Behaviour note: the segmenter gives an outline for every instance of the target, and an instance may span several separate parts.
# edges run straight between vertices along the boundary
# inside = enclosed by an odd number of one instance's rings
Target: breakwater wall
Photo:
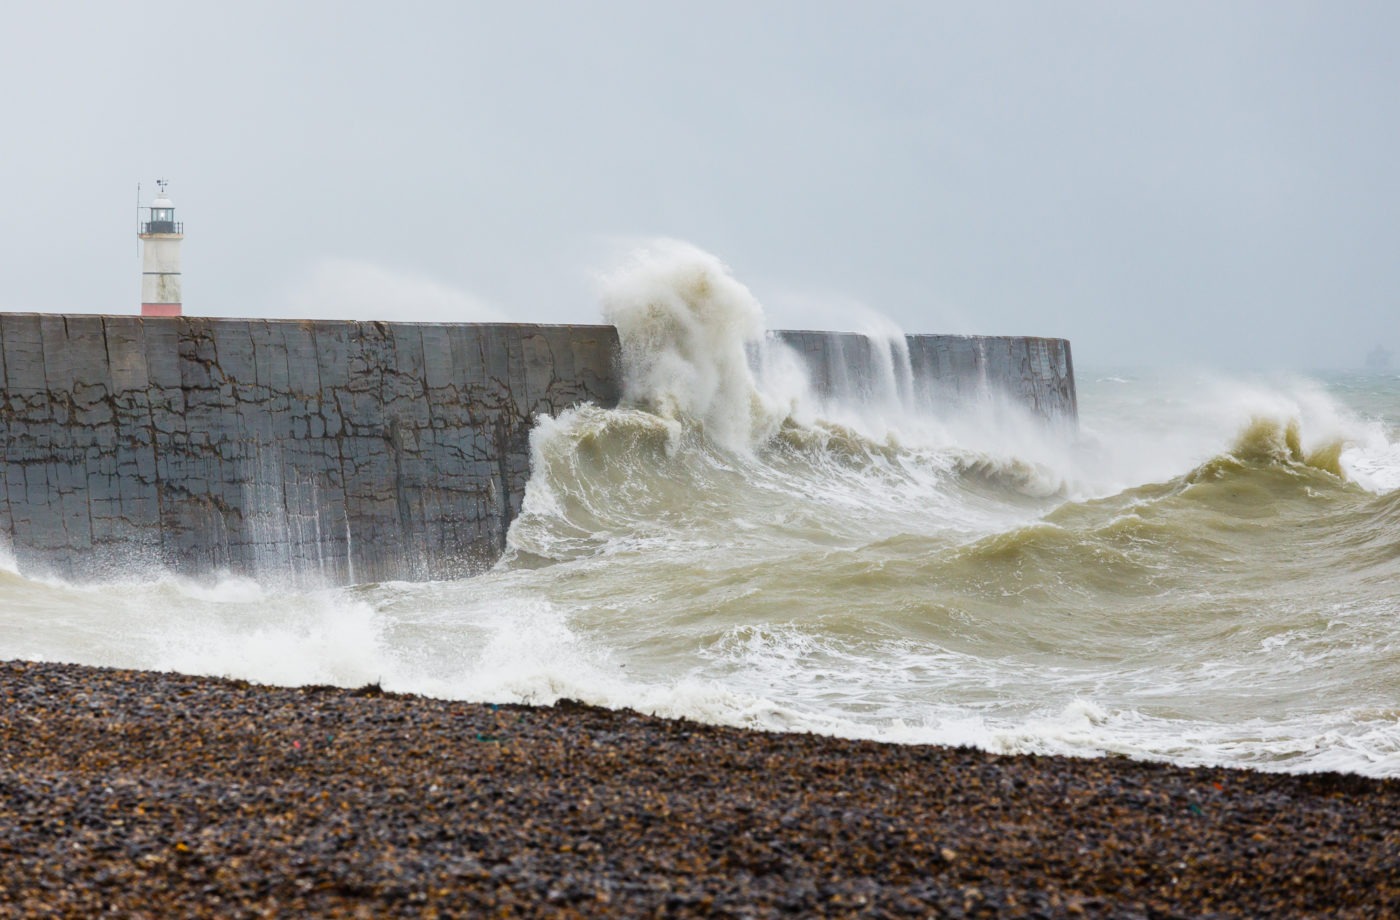
[[[818,393],[859,401],[880,396],[879,389],[893,386],[900,401],[916,411],[938,412],[940,408],[963,405],[989,395],[999,395],[1046,420],[1077,420],[1077,401],[1069,342],[1065,339],[1016,336],[907,335],[896,339],[826,331],[780,331],[773,334],[803,358],[810,381]]]
[[[22,571],[79,579],[118,577],[147,567],[193,575],[220,571],[327,584],[458,577],[480,571],[499,558],[529,477],[529,431],[536,417],[588,401],[611,407],[619,399],[618,337],[612,326],[370,323],[0,313],[0,534]],[[909,336],[906,361],[923,399],[957,399],[993,387],[1048,418],[1074,418],[1076,407],[1068,343],[1058,339]],[[807,363],[817,390],[852,393],[889,349],[861,336],[813,332],[777,332]]]

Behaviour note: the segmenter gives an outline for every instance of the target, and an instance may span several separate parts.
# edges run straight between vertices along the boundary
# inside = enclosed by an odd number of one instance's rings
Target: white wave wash
[[[702,425],[707,439],[733,450],[743,450],[774,435],[789,409],[758,390],[749,366],[747,346],[762,343],[765,330],[762,308],[747,288],[732,278],[718,258],[679,241],[663,240],[633,254],[632,263],[604,279],[603,318],[617,327],[624,360],[623,402],[668,419]]]
[[[1000,751],[1121,754],[1182,762],[1400,775],[1400,658],[1388,586],[1397,574],[1386,493],[1400,483],[1399,392],[1388,417],[1348,409],[1329,388],[1311,381],[1244,382],[1201,376],[1149,379],[1130,373],[1081,377],[1082,437],[1065,442],[991,398],[967,411],[929,411],[907,385],[896,330],[867,328],[889,356],[858,405],[814,400],[791,353],[764,338],[761,305],[715,258],[678,243],[658,243],[608,279],[604,305],[628,347],[626,406],[612,411],[587,406],[542,422],[532,438],[533,474],[506,562],[476,580],[319,590],[227,579],[209,585],[136,572],[121,583],[82,588],[0,569],[0,656],[232,675],[272,683],[369,684],[451,698],[548,703],[563,697],[727,724],[912,742],[969,743]],[[1341,565],[1309,568],[1305,534],[1250,517],[1275,498],[1266,495],[1229,518],[1207,506],[1243,431],[1257,418],[1300,430],[1304,455],[1345,441],[1341,465],[1351,483],[1283,455],[1263,476],[1298,482],[1288,508],[1318,508],[1308,527],[1354,516],[1362,525],[1336,525],[1354,548]],[[1163,521],[1192,521],[1186,544]]]

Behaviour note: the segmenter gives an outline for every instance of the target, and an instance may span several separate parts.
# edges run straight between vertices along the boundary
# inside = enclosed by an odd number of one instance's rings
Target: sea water
[[[613,410],[584,405],[540,421],[532,435],[532,477],[504,559],[488,573],[461,581],[302,588],[235,576],[194,581],[141,569],[108,584],[71,584],[21,573],[0,557],[0,656],[233,676],[276,684],[368,684],[440,697],[547,704],[562,698],[751,728],[1078,755],[1111,754],[1181,763],[1400,776],[1400,650],[1396,616],[1400,563],[1400,377],[1351,374],[1250,376],[1096,368],[1093,355],[1079,355],[1079,426],[1045,424],[988,390],[955,404],[942,403],[910,377],[901,335],[876,334],[889,360],[842,392],[814,395],[794,357],[766,335],[758,301],[711,256],[675,243],[645,251],[605,283],[603,318],[618,325],[625,356],[624,403]]]

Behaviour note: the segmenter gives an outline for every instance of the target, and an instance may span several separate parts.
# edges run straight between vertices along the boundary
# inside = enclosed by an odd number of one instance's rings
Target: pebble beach
[[[382,693],[378,688],[272,687],[231,680],[11,660],[0,671],[0,915],[169,917],[696,916],[1300,916],[1379,917],[1400,915],[1400,781],[1339,774],[1290,775],[1216,768],[1185,768],[1125,760],[992,755],[972,749],[897,745],[725,728],[564,703],[549,707],[496,706]]]

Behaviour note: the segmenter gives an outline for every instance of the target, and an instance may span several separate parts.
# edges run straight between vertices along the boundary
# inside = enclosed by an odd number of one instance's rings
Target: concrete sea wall
[[[898,395],[917,409],[929,411],[969,402],[996,393],[1048,420],[1077,420],[1077,401],[1069,342],[1065,339],[1030,337],[927,335],[907,335],[901,343],[849,333],[817,331],[779,331],[775,335],[803,357],[812,383],[817,392],[847,396],[858,400],[868,396],[884,376],[906,391]]]
[[[586,401],[615,406],[620,390],[617,335],[613,327],[506,324],[459,325],[0,313],[0,531],[22,571],[80,579],[110,577],[148,566],[191,575],[222,571],[328,584],[457,577],[480,571],[499,557],[529,476],[528,435],[535,418]],[[1046,417],[1075,417],[1074,387],[1068,342],[1052,339],[909,336],[911,374],[928,398],[957,398],[995,386]],[[835,389],[881,358],[870,340],[842,333],[778,333],[808,362],[817,388]]]

